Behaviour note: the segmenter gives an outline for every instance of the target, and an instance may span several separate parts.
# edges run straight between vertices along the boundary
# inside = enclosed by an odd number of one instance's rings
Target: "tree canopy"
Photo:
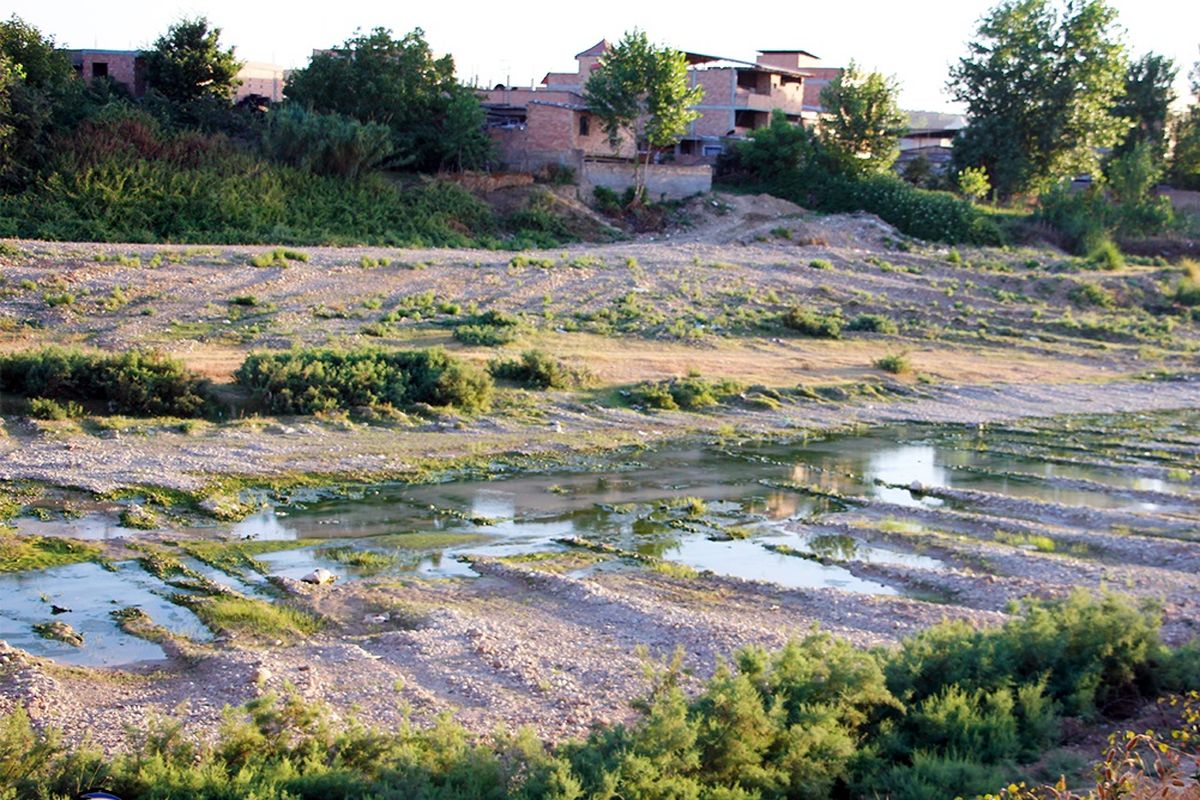
[[[993,8],[981,21],[975,40],[968,44],[968,54],[952,67],[949,86],[954,99],[967,105],[969,124],[955,145],[956,167],[984,166],[1002,197],[1043,190],[1066,177],[1099,171],[1100,150],[1115,146],[1129,130],[1130,121],[1112,113],[1124,90],[1126,71],[1124,48],[1115,33],[1116,11],[1103,0],[1072,0],[1062,5],[1054,0],[1008,0]]]
[[[820,135],[827,149],[840,163],[844,171],[854,175],[886,172],[899,156],[898,139],[907,129],[907,116],[898,106],[898,82],[878,72],[865,72],[852,60],[821,92],[821,106],[828,118],[821,122]]]
[[[222,49],[220,45],[221,28],[210,28],[206,17],[183,18],[172,24],[144,55],[146,64],[146,75],[149,85],[173,103],[182,104],[208,99],[228,101],[238,86],[237,76],[243,64],[235,58],[233,47]]]
[[[341,45],[314,55],[307,66],[293,73],[284,92],[287,99],[317,111],[345,114],[362,122],[385,124],[394,132],[394,165],[426,170],[484,165],[491,153],[491,143],[483,129],[484,115],[473,91],[457,82],[452,55],[435,58],[419,27],[397,39],[388,28],[376,27],[368,33],[357,32]]]
[[[653,45],[643,31],[633,29],[601,59],[599,68],[591,74],[584,88],[588,109],[599,118],[614,150],[618,151],[624,135],[635,141],[639,152],[645,152],[644,163],[635,158],[635,196],[640,198],[644,185],[644,170],[654,150],[673,145],[686,133],[688,125],[700,116],[692,107],[702,100],[702,87],[688,85],[687,63],[684,54],[671,48]]]
[[[1132,125],[1125,138],[1116,149],[1118,155],[1128,152],[1141,143],[1148,143],[1156,160],[1160,162],[1165,157],[1167,126],[1170,107],[1176,98],[1173,86],[1178,70],[1171,59],[1155,53],[1148,53],[1128,66],[1124,82],[1124,91],[1114,107],[1114,115],[1131,121]]]

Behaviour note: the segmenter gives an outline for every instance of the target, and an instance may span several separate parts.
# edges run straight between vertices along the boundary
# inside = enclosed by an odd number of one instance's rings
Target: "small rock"
[[[334,583],[338,577],[328,570],[322,568],[318,568],[301,578],[302,582],[315,585],[325,585]]]

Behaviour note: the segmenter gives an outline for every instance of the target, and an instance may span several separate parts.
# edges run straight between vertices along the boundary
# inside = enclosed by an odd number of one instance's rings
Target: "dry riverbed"
[[[775,647],[818,626],[863,646],[885,645],[946,618],[986,625],[1003,620],[1010,600],[1108,588],[1162,604],[1167,639],[1177,643],[1194,638],[1200,613],[1200,501],[1196,481],[1197,435],[1150,429],[1136,446],[1087,432],[1076,453],[1058,432],[1063,417],[1200,410],[1196,322],[1160,311],[1178,271],[1152,263],[1100,274],[1051,251],[955,250],[908,241],[869,216],[820,217],[773,199],[715,198],[695,210],[696,225],[652,240],[533,253],[307,248],[285,266],[253,267],[259,248],[19,243],[19,254],[0,256],[0,348],[14,352],[59,343],[108,350],[160,347],[219,383],[227,383],[247,352],[295,345],[417,347],[440,345],[476,363],[537,347],[595,376],[586,390],[543,393],[502,386],[492,410],[475,418],[435,412],[193,421],[88,417],[54,422],[28,419],[19,401],[5,399],[0,430],[0,481],[39,516],[36,532],[70,536],[79,514],[118,518],[135,501],[151,509],[154,531],[124,530],[96,547],[109,558],[133,558],[167,545],[199,517],[248,512],[246,487],[437,479],[589,467],[684,440],[706,443],[758,441],[891,424],[948,423],[1010,430],[995,450],[1082,470],[1079,476],[1004,472],[1012,492],[899,481],[903,502],[828,491],[841,505],[827,514],[781,523],[791,535],[850,539],[846,552],[806,554],[903,594],[799,588],[687,570],[622,552],[566,547],[527,557],[470,556],[474,578],[369,577],[319,588],[279,579],[271,602],[321,622],[308,632],[219,631],[211,641],[166,635],[166,660],[111,669],[70,667],[0,644],[0,714],[24,705],[36,721],[115,749],[151,714],[174,714],[213,732],[224,707],[287,687],[373,724],[394,725],[407,715],[424,724],[447,712],[476,732],[528,724],[552,740],[583,734],[591,724],[628,718],[649,664],[680,654],[694,682],[741,646]],[[742,382],[746,396],[701,413],[632,408],[624,392],[631,384],[690,372]],[[895,333],[847,333],[837,340],[806,338],[779,326],[779,315],[794,304],[843,316],[877,315],[895,323]],[[519,341],[501,348],[462,346],[451,333],[473,310],[521,314],[525,325]],[[878,562],[861,554],[871,545],[938,560],[938,568]],[[902,352],[912,368],[901,376],[882,372],[875,360]],[[755,385],[779,395],[775,404],[751,403]],[[1146,483],[1096,483],[1105,470]],[[1078,504],[1071,493],[1109,498],[1111,505]],[[1043,488],[1037,497],[1018,490],[1031,481]]]

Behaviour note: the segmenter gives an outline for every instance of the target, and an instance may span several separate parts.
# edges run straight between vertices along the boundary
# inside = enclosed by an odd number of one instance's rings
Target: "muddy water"
[[[583,469],[416,486],[390,485],[363,487],[333,499],[308,491],[226,528],[183,531],[185,535],[281,540],[317,540],[395,555],[395,563],[382,573],[443,578],[471,578],[470,556],[510,556],[565,548],[563,538],[578,538],[654,556],[721,575],[769,581],[788,587],[830,588],[874,594],[895,594],[896,588],[856,576],[836,561],[856,560],[921,569],[940,569],[938,560],[847,537],[785,529],[783,523],[802,519],[819,523],[823,514],[845,508],[839,497],[858,496],[913,507],[937,508],[943,502],[896,487],[912,484],[979,490],[1022,498],[1101,509],[1194,513],[1198,489],[1170,452],[1195,440],[1198,414],[1082,421],[1070,432],[1045,429],[990,431],[960,427],[904,426],[784,443],[679,447],[625,455],[623,459]],[[170,589],[128,562],[111,572],[91,564],[0,577],[0,637],[18,646],[74,664],[120,664],[162,657],[159,647],[119,632],[108,613],[116,607],[140,605],[156,622],[182,635],[203,639],[207,634],[192,613],[166,600]],[[320,565],[351,581],[364,573],[330,560],[318,544],[300,543],[259,557],[270,573],[298,578]],[[134,534],[100,516],[50,523],[21,521],[28,531],[99,539]],[[30,631],[34,623],[48,620],[50,602],[72,610],[59,616],[86,636],[83,649],[41,639]],[[244,593],[262,591],[262,575],[238,580],[193,563],[195,569]],[[1156,492],[1155,502],[1121,496],[1128,489]],[[807,559],[769,549],[777,544],[821,558]],[[453,542],[440,548],[427,534],[450,534]],[[700,498],[704,508],[683,509],[681,498]],[[1087,488],[1060,485],[1065,481],[1087,482]],[[1131,467],[1145,467],[1157,477],[1137,473]]]

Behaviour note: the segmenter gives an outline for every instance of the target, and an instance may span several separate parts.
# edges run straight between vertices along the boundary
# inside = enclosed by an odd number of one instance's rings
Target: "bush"
[[[949,193],[918,189],[897,176],[885,174],[862,177],[842,173],[836,163],[813,134],[774,115],[771,124],[752,133],[750,141],[740,144],[722,166],[723,170],[733,174],[735,180],[815,210],[830,212],[866,211],[877,215],[907,236],[952,243],[965,242],[988,245],[1001,244],[1003,236],[993,221],[971,204]]]
[[[194,417],[203,415],[211,409],[210,383],[184,368],[182,363],[157,352],[134,351],[117,355],[91,354],[76,351],[52,348],[40,351],[0,357],[0,391],[28,398],[39,398],[50,401],[102,401],[110,412],[130,415]]]
[[[728,397],[739,394],[742,390],[741,384],[726,380],[714,382],[696,375],[690,375],[685,378],[674,378],[664,381],[640,383],[631,390],[630,399],[632,403],[649,408],[664,410],[677,410],[694,411],[718,405]]]
[[[568,389],[587,382],[587,376],[540,351],[532,350],[524,352],[519,360],[493,360],[489,365],[488,370],[495,378],[511,380],[528,388],[539,389]]]
[[[493,346],[508,344],[517,340],[524,331],[525,327],[520,317],[514,314],[494,310],[490,310],[481,314],[474,315],[465,323],[454,328],[453,335],[456,340],[468,345]]]
[[[798,332],[806,336],[821,338],[837,339],[841,337],[842,323],[841,315],[831,314],[823,314],[797,305],[785,312],[781,319],[781,323],[787,328]]]
[[[845,330],[852,332],[871,332],[885,334],[898,334],[898,326],[891,319],[879,314],[862,314],[855,317],[846,324]]]
[[[292,104],[274,108],[267,114],[262,146],[268,157],[282,164],[318,175],[355,179],[380,167],[393,152],[391,129],[385,125],[359,122],[353,118],[334,113],[317,113]]]
[[[486,410],[490,404],[493,385],[489,376],[448,355],[440,349],[390,352],[367,348],[347,351],[308,349],[276,354],[258,353],[249,355],[235,375],[237,382],[251,392],[254,402],[265,411],[278,414],[302,414],[376,406],[407,407],[418,403],[459,409],[470,412]]]
[[[761,800],[891,797],[918,800],[973,796],[1008,785],[1020,771],[1014,762],[1031,763],[1059,742],[1057,713],[1089,714],[1119,699],[1148,698],[1160,689],[1181,689],[1180,675],[1196,680],[1197,649],[1170,652],[1160,643],[1155,617],[1111,596],[1096,601],[1077,595],[1065,601],[1028,604],[1002,626],[978,630],[966,621],[943,623],[904,640],[898,649],[868,650],[824,633],[811,634],[772,653],[755,646],[741,650],[688,697],[680,655],[650,677],[649,691],[632,703],[640,715],[627,723],[596,725],[586,739],[549,747],[527,732],[473,740],[447,716],[424,728],[404,722],[385,731],[358,724],[334,725],[329,709],[298,696],[267,694],[228,714],[216,737],[185,735],[178,723],[151,720],[130,750],[105,759],[86,750],[67,751],[53,732],[35,732],[22,708],[0,718],[0,797],[35,797],[103,788],[131,800],[142,798],[355,798],[370,797],[551,799],[605,797],[658,799]],[[277,619],[243,600],[198,599],[190,601],[216,625],[275,635],[316,623],[311,618]]]
[[[75,401],[68,400],[61,403],[49,398],[36,397],[29,399],[29,415],[36,419],[57,421],[81,417],[84,413],[83,407]]]
[[[886,356],[881,357],[873,362],[876,368],[893,374],[904,374],[911,371],[911,363],[905,354],[891,354]]]
[[[149,116],[125,112],[84,123],[77,132],[56,142],[54,163],[42,179],[20,194],[0,196],[0,229],[21,237],[79,241],[331,244],[368,244],[398,246],[468,246],[500,232],[489,207],[458,186],[435,181],[402,189],[380,175],[366,175],[353,180],[267,162],[223,138],[191,132],[167,133]]]

